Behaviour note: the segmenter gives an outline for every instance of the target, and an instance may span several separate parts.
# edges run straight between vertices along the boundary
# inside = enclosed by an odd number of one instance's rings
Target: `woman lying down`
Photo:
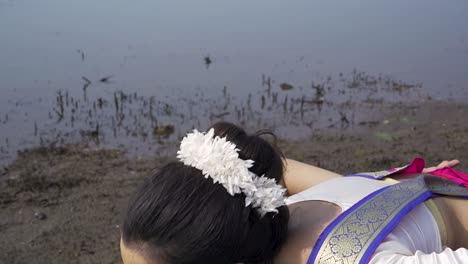
[[[289,264],[322,263],[468,263],[468,200],[468,176],[452,169],[459,161],[446,161],[436,167],[425,169],[423,160],[417,159],[409,166],[382,172],[357,174],[344,177],[335,173],[295,161],[284,159],[280,151],[261,137],[261,133],[249,135],[237,126],[227,123],[217,123],[205,133],[197,132],[190,133],[182,140],[177,156],[178,161],[169,163],[144,182],[131,199],[123,224],[121,240],[121,254],[125,264],[245,263],[285,263]]]

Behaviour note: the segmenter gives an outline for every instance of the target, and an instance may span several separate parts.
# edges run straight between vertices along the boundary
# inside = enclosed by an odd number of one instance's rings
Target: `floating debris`
[[[378,125],[381,123],[378,121],[362,121],[358,123],[358,125],[363,126],[373,127]]]
[[[281,82],[280,87],[283,91],[289,90],[291,90],[295,87],[293,85],[286,83],[282,83]]]
[[[157,136],[161,136],[165,138],[167,138],[175,132],[175,128],[174,125],[160,125],[162,126],[157,126],[154,128],[153,135]]]
[[[114,76],[112,75],[108,76],[107,76],[100,79],[99,82],[108,84],[109,82],[110,84],[110,79]]]
[[[395,82],[397,81],[393,81],[391,87],[391,89],[398,92],[402,92],[410,89],[416,87],[416,85],[408,84],[401,81]]]
[[[323,104],[324,102],[324,98],[322,97],[318,98],[317,98],[310,100],[305,100],[304,98],[303,103],[305,103],[319,105]]]
[[[212,58],[211,60],[210,56],[206,56],[205,58],[204,56],[204,62],[207,69],[209,68],[209,67],[212,63]]]

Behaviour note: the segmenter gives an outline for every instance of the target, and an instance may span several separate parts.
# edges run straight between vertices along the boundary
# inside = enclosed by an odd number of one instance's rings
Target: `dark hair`
[[[222,185],[213,183],[212,178],[205,178],[200,170],[186,165],[180,162],[171,162],[153,176],[147,178],[131,199],[124,221],[122,232],[122,240],[128,248],[139,251],[150,263],[154,262],[169,264],[202,263],[269,263],[285,240],[287,235],[289,212],[286,206],[278,207],[278,213],[269,213],[262,217],[255,208],[245,206],[245,198],[243,194],[230,195]],[[259,136],[265,131],[250,136],[242,129],[230,123],[218,123],[213,126],[216,136],[225,137],[240,149],[239,156],[243,159],[251,159],[255,161],[254,165],[250,170],[256,174],[275,179],[279,182],[283,173],[282,154],[278,149]]]

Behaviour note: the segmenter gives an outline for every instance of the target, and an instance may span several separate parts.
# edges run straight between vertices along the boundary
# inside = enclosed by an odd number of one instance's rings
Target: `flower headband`
[[[210,129],[206,134],[195,130],[182,139],[180,149],[177,153],[177,158],[186,165],[194,167],[202,171],[205,178],[211,177],[214,182],[222,184],[231,195],[242,193],[246,196],[245,202],[246,206],[252,205],[253,208],[257,208],[258,212],[263,216],[269,212],[279,212],[276,208],[285,204],[284,198],[285,189],[276,183],[274,179],[256,175],[248,169],[254,165],[254,160],[244,160],[240,159],[238,153],[239,149],[231,142],[218,136],[214,137],[214,129]]]

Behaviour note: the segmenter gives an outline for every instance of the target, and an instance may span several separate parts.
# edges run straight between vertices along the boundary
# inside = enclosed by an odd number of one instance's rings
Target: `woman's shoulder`
[[[341,177],[328,180],[316,185],[301,192],[288,197],[285,202],[289,205],[304,201],[316,200],[325,201],[337,204],[341,206],[343,210],[345,210],[369,194],[386,186],[389,186],[387,182],[380,181],[359,177]]]
[[[288,236],[286,241],[275,258],[274,263],[301,264],[306,263],[315,244],[320,235],[323,231],[342,211],[340,207],[332,203],[320,201],[306,201],[289,205],[290,217],[288,225]]]

